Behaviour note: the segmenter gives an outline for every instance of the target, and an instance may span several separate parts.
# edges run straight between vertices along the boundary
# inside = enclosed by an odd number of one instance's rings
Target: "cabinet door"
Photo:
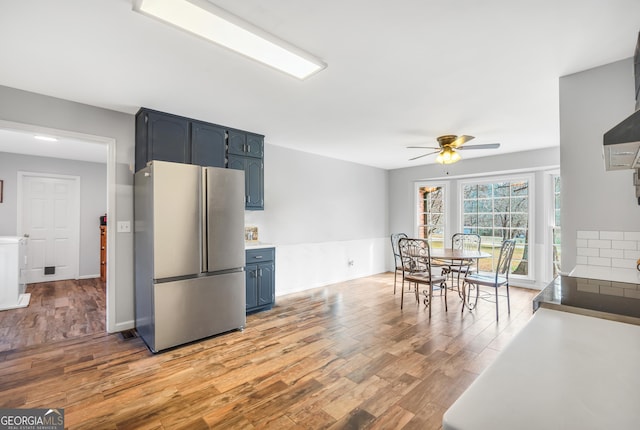
[[[264,136],[250,133],[246,133],[246,155],[252,157],[263,158],[264,154]]]
[[[258,306],[258,265],[247,265],[246,268],[246,309],[249,310]]]
[[[182,163],[189,163],[190,159],[189,140],[189,121],[185,118],[175,116],[156,112],[147,112],[147,124],[148,130],[147,143],[148,147],[147,152],[148,161],[155,160],[168,161]]]
[[[246,133],[241,131],[233,130],[228,130],[228,153],[238,155],[245,155],[246,151]]]
[[[258,265],[258,278],[259,282],[258,289],[258,306],[273,304],[275,297],[274,283],[275,275],[275,266],[273,262],[269,262],[267,263],[262,263]]]
[[[225,167],[226,139],[226,132],[224,128],[210,124],[193,121],[191,124],[191,164],[203,166],[221,167]]]
[[[247,157],[245,160],[245,164],[244,168],[245,172],[246,194],[247,195],[246,204],[246,209],[254,210],[264,208],[264,197],[263,199],[264,187],[263,180],[264,174],[264,165],[262,159],[252,158]]]

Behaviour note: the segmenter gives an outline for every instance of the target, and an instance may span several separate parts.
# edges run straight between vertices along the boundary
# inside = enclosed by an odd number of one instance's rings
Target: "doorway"
[[[79,202],[80,178],[76,176],[57,175],[22,172],[18,172],[17,194],[18,200],[18,231],[18,236],[24,235],[29,238],[26,279],[27,284],[51,281],[77,279],[79,272],[79,229],[80,223]]]
[[[116,175],[116,141],[112,138],[90,135],[64,130],[0,120],[0,131],[18,131],[30,136],[39,135],[52,136],[84,143],[84,146],[73,151],[76,155],[84,151],[84,147],[101,146],[104,154],[102,158],[106,164],[106,176],[104,180],[106,184],[106,214],[108,219],[115,219],[116,187],[115,181]],[[116,240],[115,229],[109,229],[107,233],[107,240],[109,244],[107,250],[108,254],[107,259],[112,263],[107,266],[107,279],[103,284],[105,299],[102,303],[103,309],[100,325],[109,332],[116,331],[115,324],[115,292],[113,288],[116,270]],[[85,273],[80,273],[78,266],[78,260],[82,261],[82,256],[76,258],[76,267],[74,275],[70,277],[85,282],[80,286],[81,290],[90,280],[81,278],[91,278]],[[7,150],[0,147],[0,151],[20,153],[30,155],[38,155],[38,153],[23,152],[19,150]],[[43,156],[53,157],[54,155],[39,154]],[[86,233],[82,232],[78,235],[82,237]],[[75,160],[72,156],[68,160]],[[96,216],[96,224],[99,220]],[[19,233],[16,228],[15,234]],[[21,221],[16,220],[16,224]],[[68,281],[58,281],[63,283]],[[97,215],[106,215],[102,213]]]

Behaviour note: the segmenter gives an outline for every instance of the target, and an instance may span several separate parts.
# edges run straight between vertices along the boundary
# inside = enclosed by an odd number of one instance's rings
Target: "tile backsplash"
[[[576,247],[577,246],[576,264],[581,265],[599,266],[619,268],[635,269],[637,264],[637,260],[640,259],[640,232],[602,231],[579,231],[577,233]]]

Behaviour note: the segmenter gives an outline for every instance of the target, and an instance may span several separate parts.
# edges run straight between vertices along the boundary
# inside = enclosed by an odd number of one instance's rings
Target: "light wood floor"
[[[39,345],[23,346],[0,352],[0,408],[52,407],[65,409],[65,424],[72,429],[319,429],[323,428],[418,429],[439,429],[444,412],[530,318],[534,291],[512,288],[512,311],[509,317],[504,306],[500,322],[496,324],[493,304],[481,302],[476,312],[460,314],[460,300],[450,295],[449,312],[445,313],[440,298],[436,296],[431,321],[424,306],[405,301],[405,309],[400,311],[400,293],[393,295],[393,274],[382,274],[278,298],[273,310],[248,316],[247,329],[198,342],[156,355],[151,354],[139,338],[125,339],[119,334],[98,333]]]

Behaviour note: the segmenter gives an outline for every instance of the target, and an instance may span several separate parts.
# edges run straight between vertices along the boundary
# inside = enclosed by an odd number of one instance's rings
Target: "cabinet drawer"
[[[275,258],[275,248],[262,248],[256,249],[246,250],[246,264],[253,264],[258,262],[267,261],[273,261]]]

